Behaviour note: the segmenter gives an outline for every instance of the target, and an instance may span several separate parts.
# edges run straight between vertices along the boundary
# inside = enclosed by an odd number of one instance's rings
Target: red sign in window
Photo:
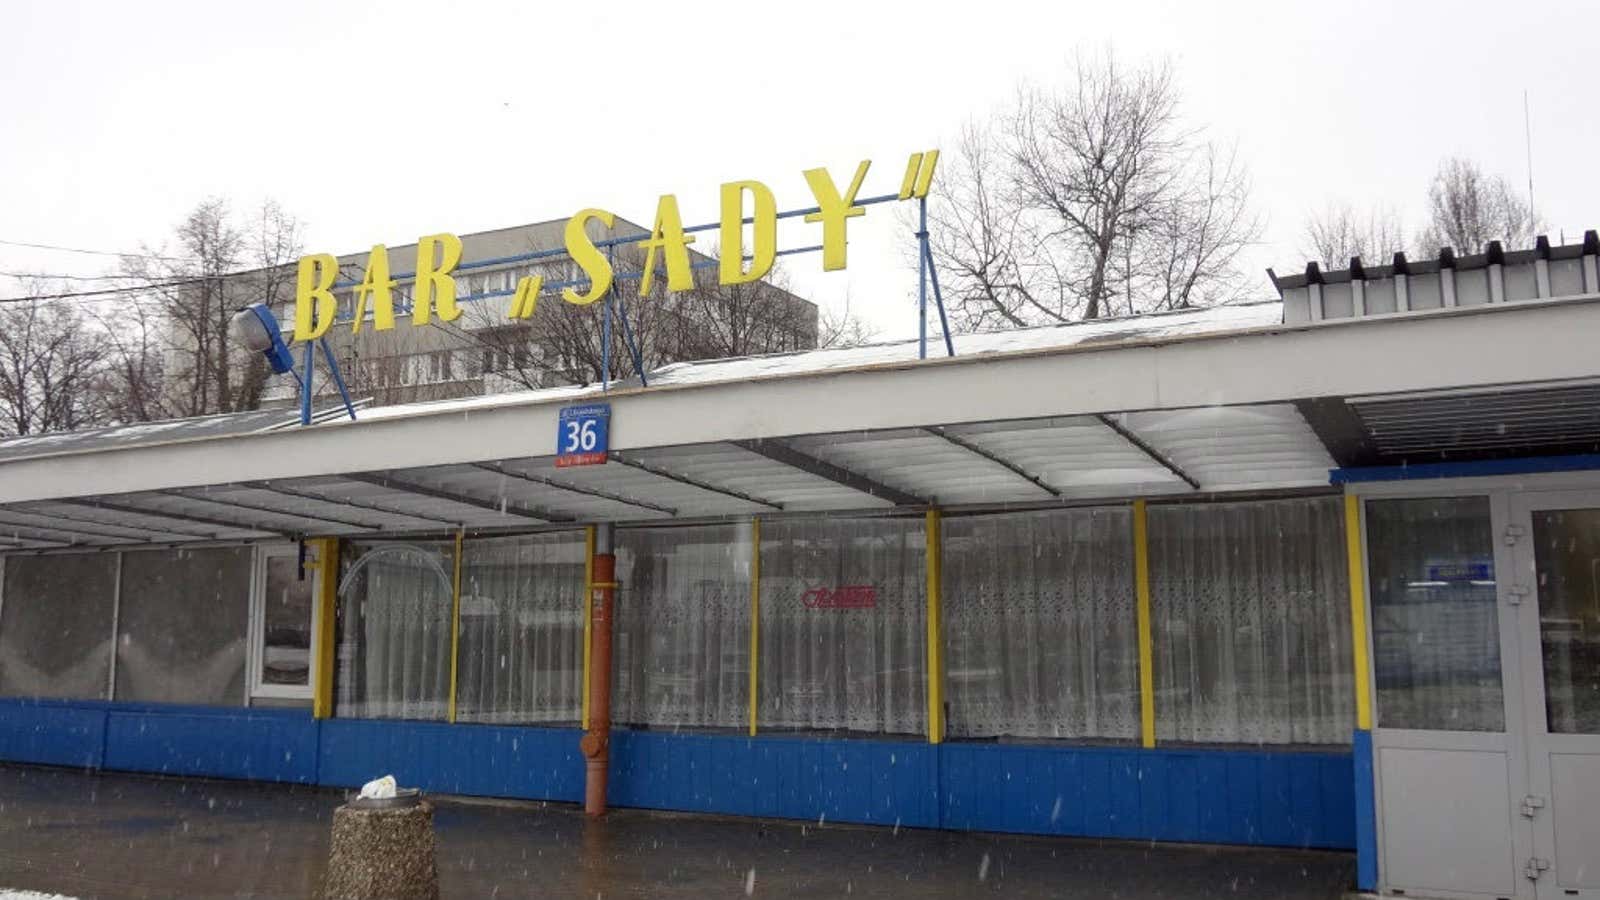
[[[867,609],[876,607],[877,593],[875,586],[867,585],[846,585],[831,589],[824,587],[818,587],[807,590],[802,596],[804,606],[811,609]]]

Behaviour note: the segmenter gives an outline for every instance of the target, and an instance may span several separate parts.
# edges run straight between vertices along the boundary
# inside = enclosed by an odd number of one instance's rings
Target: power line
[[[0,304],[23,303],[47,300],[55,300],[105,298],[167,288],[179,287],[211,280],[221,280],[217,278],[190,278],[164,282],[156,282],[124,287],[53,293],[14,297],[0,297]]]
[[[0,271],[0,276],[22,279],[54,280],[63,281],[106,281],[129,280],[137,276],[123,275],[75,275],[51,273],[39,273]]]
[[[179,257],[172,257],[153,254],[121,252],[69,247],[57,245],[16,241],[0,239],[0,245],[4,245],[54,251],[121,258],[126,257],[150,259],[177,262],[187,262],[192,260]]]

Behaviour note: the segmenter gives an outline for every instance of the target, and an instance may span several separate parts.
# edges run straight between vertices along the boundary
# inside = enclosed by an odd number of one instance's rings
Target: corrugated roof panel
[[[1070,417],[1041,420],[976,424],[950,429],[1031,473],[1064,494],[1115,494],[1118,488],[1161,486],[1187,487],[1176,477],[1095,417]]]
[[[1132,413],[1117,417],[1127,428],[1202,484],[1202,489],[1299,487],[1328,484],[1328,472],[1336,464],[1293,404],[1272,404],[1246,407],[1213,407],[1174,411]]]
[[[988,459],[939,436],[920,430],[905,429],[888,431],[858,432],[810,436],[786,441],[797,450],[930,502],[949,503],[1004,502],[1039,499],[1047,495],[1029,481]]]
[[[894,505],[881,499],[864,494],[830,480],[794,468],[734,445],[719,443],[655,449],[629,454],[692,478],[725,487],[780,504],[787,510],[861,509]]]

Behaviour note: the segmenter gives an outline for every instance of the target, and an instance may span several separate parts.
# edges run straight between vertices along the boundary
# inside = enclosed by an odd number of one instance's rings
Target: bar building
[[[1600,361],[1600,238],[1580,244],[1367,265],[1274,278],[1280,301],[956,338],[956,357],[918,361],[914,342],[672,365],[611,392],[611,458],[603,466],[553,466],[558,410],[601,399],[598,388],[573,387],[370,409],[357,421],[295,427],[273,410],[0,442],[0,759],[40,764],[348,786],[386,772],[431,791],[578,802],[586,789],[580,735],[595,707],[595,595],[614,586],[608,800],[613,805],[904,826],[1354,850],[1361,887],[1415,897],[1600,897]],[[609,542],[616,574],[603,585],[594,570]]]

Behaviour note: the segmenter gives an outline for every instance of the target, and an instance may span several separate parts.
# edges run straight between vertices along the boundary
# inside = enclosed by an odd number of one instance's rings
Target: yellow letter
[[[647,251],[640,287],[640,296],[648,295],[655,269],[656,251],[662,249],[667,269],[669,291],[683,291],[693,288],[693,277],[687,247],[694,239],[685,235],[675,195],[662,195],[659,200],[655,224],[650,238],[638,242],[637,246]]]
[[[385,246],[380,244],[372,248],[362,282],[357,288],[352,333],[360,333],[370,295],[372,305],[375,330],[391,330],[394,326],[392,291],[397,283],[390,278],[387,252]]]
[[[806,215],[805,221],[809,223],[822,222],[824,227],[823,238],[823,268],[827,272],[846,268],[846,219],[864,215],[865,208],[853,205],[870,165],[870,160],[863,160],[859,165],[845,195],[841,198],[831,177],[825,168],[808,169],[803,173],[818,203],[820,211]]]
[[[296,287],[295,326],[293,339],[297,341],[314,340],[324,335],[332,325],[337,313],[337,304],[331,290],[338,273],[338,262],[331,254],[315,254],[302,257],[298,262]],[[315,316],[313,316],[313,302],[315,306]]]
[[[771,190],[757,180],[724,183],[721,188],[720,267],[720,284],[731,285],[754,282],[766,276],[772,268],[776,253],[776,204]],[[743,194],[746,190],[750,192],[754,202],[752,259],[748,273],[743,269]]]
[[[567,302],[579,305],[591,304],[605,295],[612,285],[613,271],[608,258],[595,247],[586,230],[587,221],[594,218],[609,228],[614,227],[615,217],[611,212],[593,208],[580,211],[570,219],[565,228],[565,244],[568,254],[589,276],[591,283],[589,291],[581,294],[569,287],[562,288],[562,297]]]
[[[542,289],[542,276],[537,274],[522,277],[517,285],[509,315],[511,319],[523,319],[531,317],[535,311],[539,295]]]
[[[412,322],[415,327],[429,324],[433,303],[437,303],[440,319],[449,322],[459,318],[463,311],[456,305],[456,284],[451,274],[460,261],[462,253],[462,245],[459,238],[451,234],[441,233],[420,238],[418,242]],[[436,246],[441,248],[440,259],[436,266],[434,259]]]

